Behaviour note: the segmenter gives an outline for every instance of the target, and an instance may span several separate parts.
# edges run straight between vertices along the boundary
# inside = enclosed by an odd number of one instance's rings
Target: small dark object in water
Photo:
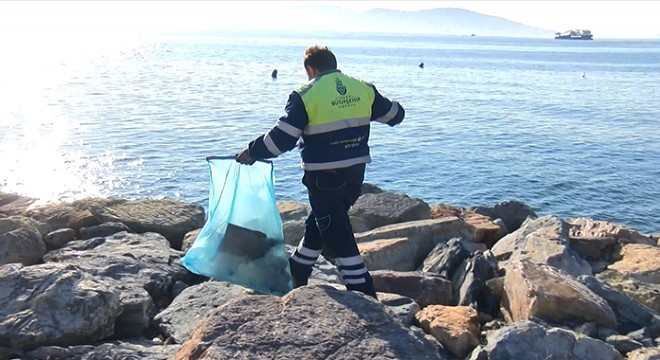
[[[219,251],[226,253],[244,257],[250,260],[261,258],[276,244],[276,240],[267,237],[264,233],[257,231],[234,225],[229,223],[224,237],[220,243]]]
[[[278,78],[277,77],[278,72],[277,69],[274,69],[271,74],[271,77],[274,79]]]
[[[424,63],[423,62],[419,64],[420,69],[421,68],[424,68]]]

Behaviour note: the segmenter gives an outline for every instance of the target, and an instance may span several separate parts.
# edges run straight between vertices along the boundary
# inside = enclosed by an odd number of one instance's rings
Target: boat
[[[592,40],[593,36],[590,30],[585,30],[578,29],[574,30],[569,30],[562,32],[555,32],[555,39],[581,40]]]

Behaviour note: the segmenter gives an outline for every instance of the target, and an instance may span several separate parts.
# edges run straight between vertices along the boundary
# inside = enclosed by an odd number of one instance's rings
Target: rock
[[[378,358],[427,360],[443,358],[433,343],[404,327],[388,313],[385,306],[367,297],[355,292],[337,290],[329,286],[298,287],[282,298],[271,296],[262,296],[236,299],[212,311],[196,329],[171,360],[224,359],[291,359],[303,357],[313,359],[357,359]]]
[[[50,231],[50,227],[46,224],[27,217],[21,216],[10,216],[8,217],[0,218],[0,234],[8,232],[19,229],[23,229],[30,230],[38,234],[43,237]]]
[[[94,350],[94,346],[90,345],[75,345],[73,346],[64,347],[58,346],[48,346],[40,347],[31,351],[26,352],[22,358],[33,360],[69,359],[81,359],[86,354]]]
[[[568,222],[570,226],[570,238],[589,238],[593,239],[602,238],[614,238],[617,243],[623,244],[636,243],[640,244],[657,245],[650,237],[643,235],[635,230],[606,221],[598,221],[583,217],[569,219]]]
[[[0,331],[0,346],[28,350],[50,345],[65,346],[100,340],[112,335],[116,319],[122,311],[118,292],[114,289],[109,288],[78,267],[66,264],[44,264],[25,267],[18,264],[0,266],[0,288],[4,290],[0,294]]]
[[[464,209],[459,208],[446,204],[439,204],[432,207],[430,211],[430,219],[437,219],[447,217],[460,217]]]
[[[0,192],[0,215],[11,216],[15,215],[19,215],[25,212],[37,199],[33,198],[26,197],[15,194],[7,193]]]
[[[373,184],[367,183],[366,182],[362,184],[361,189],[361,195],[372,193],[373,194],[377,194],[382,193],[385,191],[384,190],[377,186]]]
[[[660,259],[660,248],[654,245],[640,244],[625,244],[621,250],[621,260],[612,264],[607,268],[632,277],[644,282],[656,284],[660,284],[660,262],[657,260]]]
[[[188,251],[201,231],[201,228],[187,232],[182,242],[182,247],[181,251],[185,253],[186,252]]]
[[[46,252],[46,246],[42,239],[41,235],[33,230],[21,228],[12,231],[0,234],[0,265],[12,263],[21,263],[24,265],[33,265],[41,262],[43,257]]]
[[[105,204],[98,204],[90,205],[89,209],[95,218],[100,222],[121,222],[137,233],[156,232],[166,237],[174,249],[181,249],[183,237],[187,232],[203,227],[205,220],[205,211],[200,205],[171,199],[162,199],[160,200],[137,200],[133,201],[121,200],[110,201]]]
[[[108,222],[88,227],[81,227],[79,231],[80,231],[80,239],[85,240],[97,237],[103,237],[110,236],[123,231],[132,232],[126,225],[120,222]]]
[[[488,314],[495,317],[499,311],[500,296],[495,294],[486,284],[486,282],[499,276],[497,262],[490,251],[485,252],[478,252],[468,259],[465,260],[451,278],[453,287],[453,303],[462,306],[470,306],[482,313]]]
[[[654,347],[652,348],[643,348],[635,350],[627,354],[627,360],[660,360],[660,347]]]
[[[102,222],[95,218],[89,210],[89,207],[95,204],[101,205],[107,203],[109,200],[97,198],[89,198],[87,199],[74,201],[70,203],[58,202],[45,204],[26,210],[24,215],[45,223],[49,226],[51,230],[55,230],[63,228],[70,228],[76,231],[77,235],[81,227],[87,227],[97,225]]]
[[[500,267],[506,268],[508,262],[516,260],[527,260],[537,264],[546,264],[562,270],[574,276],[585,275],[592,275],[591,266],[570,248],[568,237],[568,224],[555,216],[550,215],[535,219],[531,219],[525,222],[519,229],[503,238],[493,246],[491,250],[498,259]]]
[[[485,250],[485,248],[479,248],[478,245],[484,245],[470,242],[461,238],[455,237],[446,242],[439,242],[428,255],[420,268],[421,271],[437,273],[449,279],[451,279],[456,269],[477,250]]]
[[[630,352],[644,347],[644,345],[626,336],[620,335],[616,335],[608,336],[605,340],[605,342],[611,345],[621,353],[625,355]]]
[[[381,292],[399,294],[413,299],[422,308],[432,304],[437,304],[450,305],[452,300],[452,293],[451,282],[438,274],[419,272],[400,272],[388,270],[380,270],[378,271],[371,271],[371,273],[376,291]]]
[[[395,238],[389,239],[379,240],[358,244],[359,250],[366,268],[370,270],[383,270],[390,269],[396,271],[412,271],[416,269],[418,265],[417,259],[419,252],[415,242],[411,241],[407,238]]]
[[[75,230],[68,228],[62,228],[49,233],[43,239],[45,243],[48,250],[53,250],[58,249],[62,247],[74,239],[75,235]]]
[[[618,243],[615,237],[579,237],[574,235],[570,237],[570,247],[577,252],[582,258],[592,262],[604,261],[606,264],[614,261],[613,257],[616,252],[616,248]]]
[[[467,211],[462,214],[461,218],[468,224],[472,225],[475,229],[475,242],[484,244],[489,248],[493,246],[500,239],[507,234],[506,226],[504,225],[503,221],[497,222],[484,215],[479,214],[475,212]]]
[[[105,360],[112,359],[131,360],[135,359],[146,360],[168,360],[180,349],[180,345],[155,345],[147,340],[134,340],[130,341],[115,341],[97,346],[90,352],[82,356],[81,360]]]
[[[290,245],[297,246],[300,242],[304,235],[304,229],[305,225],[304,220],[288,220],[282,224],[283,229],[284,243]]]
[[[487,345],[476,349],[472,353],[470,359],[505,360],[519,359],[532,360],[562,359],[581,360],[621,360],[622,356],[614,347],[599,340],[577,334],[570,331],[558,328],[551,328],[547,329],[530,321],[522,321],[490,333],[487,337]]]
[[[309,205],[303,204],[298,202],[290,201],[281,201],[277,203],[278,211],[280,215],[281,219],[283,223],[292,220],[304,220],[309,213],[310,209]]]
[[[430,219],[430,206],[422,200],[388,192],[370,193],[361,195],[349,210],[349,215],[356,216],[362,218],[369,224],[375,228],[392,224],[418,220]]]
[[[135,234],[122,232],[109,237],[70,242],[65,247],[50,252],[43,257],[46,262],[52,262],[73,264],[96,277],[108,287],[120,291],[120,300],[124,310],[117,322],[116,333],[125,336],[137,336],[147,329],[158,308],[170,302],[169,291],[172,285],[178,280],[186,280],[190,273],[178,262],[184,254],[169,247],[169,242],[162,235],[155,233]]]
[[[619,290],[619,291],[651,309],[656,313],[660,313],[660,285],[644,282],[629,275],[623,274],[614,270],[607,270],[596,275],[599,280]]]
[[[654,322],[654,312],[646,306],[640,304],[616,289],[611,287],[605,283],[600,281],[596,277],[588,276],[581,276],[577,279],[596,294],[606,300],[616,315],[619,324],[618,328],[619,332],[624,333],[650,325]]]
[[[373,228],[366,220],[360,217],[356,216],[349,216],[349,221],[350,221],[353,232],[354,233],[360,233],[368,231]]]
[[[389,293],[381,293],[383,292],[377,294],[378,300],[381,304],[385,305],[391,311],[393,316],[404,326],[408,327],[412,326],[415,315],[420,309],[420,307],[412,298],[397,294]]]
[[[524,260],[513,263],[507,270],[504,281],[504,291],[501,301],[502,312],[509,323],[536,318],[559,323],[569,321],[587,322],[592,321],[612,328],[616,328],[616,316],[605,300],[595,294],[584,285],[566,274],[550,266],[534,264]]]
[[[511,201],[501,202],[491,207],[481,206],[469,208],[468,210],[479,214],[487,216],[491,219],[501,219],[509,232],[513,232],[519,229],[528,218],[532,219],[536,219],[537,215],[530,207],[523,203],[518,201],[513,200]]]
[[[13,194],[0,192],[0,217],[7,216],[21,215],[33,204],[37,201],[37,199],[19,195],[17,194]]]
[[[231,300],[252,294],[251,291],[243,287],[219,281],[206,281],[206,282],[188,287],[178,296],[173,301],[169,306],[154,317],[154,322],[164,334],[171,338],[176,343],[183,343],[190,335],[193,329],[202,318],[210,311],[226,303]]]
[[[425,331],[433,335],[454,355],[458,357],[463,358],[473,350],[479,343],[480,328],[477,313],[473,308],[463,306],[453,307],[438,305],[431,305],[418,312],[415,316],[416,320]]]
[[[369,258],[374,260],[374,269],[386,269],[404,271],[416,270],[436,245],[455,237],[460,237],[470,240],[474,235],[474,228],[456,218],[442,218],[444,219],[425,220],[415,221],[385,226],[355,235],[358,246],[363,254],[370,253]],[[376,240],[380,242],[373,244],[366,244]]]

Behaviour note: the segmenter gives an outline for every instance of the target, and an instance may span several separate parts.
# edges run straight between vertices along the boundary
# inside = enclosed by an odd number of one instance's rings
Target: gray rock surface
[[[25,267],[18,264],[0,266],[0,306],[0,346],[25,350],[50,345],[64,346],[99,340],[112,335],[116,319],[122,311],[119,294],[115,289],[109,288],[80,268],[69,264],[44,264]]]
[[[306,286],[294,290],[282,298],[267,296],[235,299],[214,310],[193,333],[190,339],[183,344],[172,360],[221,359],[268,359],[279,360],[300,358],[315,359],[416,359],[420,360],[443,359],[436,345],[403,326],[386,311],[383,305],[363,295],[353,292],[341,291],[329,286]]]

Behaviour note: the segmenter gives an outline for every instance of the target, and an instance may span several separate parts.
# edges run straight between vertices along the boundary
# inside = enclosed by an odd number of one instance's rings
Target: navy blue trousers
[[[313,266],[324,247],[330,254],[341,275],[347,289],[359,291],[371,296],[376,297],[371,276],[367,270],[360,255],[349,219],[348,211],[361,194],[361,187],[364,180],[366,164],[359,164],[347,168],[330,170],[314,171],[306,171],[302,181],[307,189],[311,210],[305,222],[304,236],[297,248],[290,258],[291,271],[295,287],[306,285]]]

